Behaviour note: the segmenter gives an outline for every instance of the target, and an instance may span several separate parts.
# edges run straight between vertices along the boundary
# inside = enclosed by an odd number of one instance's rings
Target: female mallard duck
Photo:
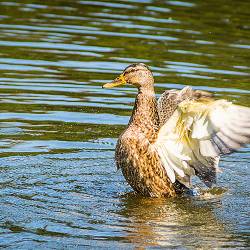
[[[210,93],[199,91],[194,91],[189,86],[181,90],[169,90],[164,92],[157,102],[154,89],[154,79],[152,74],[148,67],[142,63],[129,65],[118,78],[110,83],[105,84],[103,88],[110,88],[125,84],[132,84],[138,88],[138,93],[135,102],[133,112],[126,129],[119,137],[116,148],[116,159],[117,167],[122,169],[123,174],[128,182],[134,190],[144,196],[155,197],[169,197],[174,196],[182,190],[190,187],[190,180],[192,176],[196,175],[209,187],[216,182],[216,174],[220,155],[228,154],[245,144],[250,142],[250,108],[235,105],[225,100],[213,100]]]

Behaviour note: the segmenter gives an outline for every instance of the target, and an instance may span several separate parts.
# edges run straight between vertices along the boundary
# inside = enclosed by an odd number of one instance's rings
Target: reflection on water
[[[77,1],[48,0],[24,1],[7,0],[0,2],[0,103],[1,107],[0,122],[0,245],[9,248],[32,249],[36,247],[45,248],[81,247],[144,248],[216,248],[249,247],[249,147],[223,159],[221,165],[224,173],[218,176],[218,191],[210,190],[206,196],[163,200],[145,199],[134,195],[115,166],[113,158],[116,139],[124,128],[129,118],[134,101],[135,89],[129,86],[118,89],[101,89],[102,84],[113,78],[130,63],[141,62],[149,64],[154,72],[156,90],[158,94],[169,88],[181,88],[188,84],[196,88],[215,92],[217,97],[224,98],[243,105],[250,106],[249,71],[249,1],[206,1],[163,1],[149,0]]]
[[[222,237],[226,240],[230,239],[230,234],[227,233],[223,224],[215,217],[213,209],[221,206],[220,200],[199,201],[186,198],[172,200],[168,201],[164,200],[144,199],[133,196],[123,200],[123,208],[119,213],[130,220],[130,227],[127,233],[127,240],[139,245],[141,247],[153,246],[176,247],[187,246],[197,248],[212,248],[221,247],[224,243],[221,244],[220,241],[212,243],[215,234],[218,238]],[[134,199],[138,199],[136,205]]]

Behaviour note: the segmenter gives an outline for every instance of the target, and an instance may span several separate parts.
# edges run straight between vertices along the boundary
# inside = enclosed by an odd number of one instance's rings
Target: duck
[[[197,176],[208,187],[212,187],[216,182],[216,174],[220,172],[219,161],[222,155],[229,154],[248,144],[250,140],[250,108],[234,104],[229,101],[221,99],[216,100],[213,94],[205,91],[195,90],[188,86],[180,90],[176,89],[165,90],[157,101],[154,86],[154,77],[149,67],[143,63],[134,63],[125,68],[121,74],[112,81],[104,84],[102,88],[111,88],[128,84],[137,88],[137,93],[131,117],[126,128],[118,138],[115,151],[116,168],[121,169],[126,180],[135,192],[146,197],[174,197],[188,190],[192,190],[192,177]]]

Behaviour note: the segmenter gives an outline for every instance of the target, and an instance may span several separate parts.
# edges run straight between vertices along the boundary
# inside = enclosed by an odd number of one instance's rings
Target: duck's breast
[[[154,148],[145,134],[138,130],[131,130],[129,129],[123,133],[118,140],[116,148],[116,159],[117,167],[121,169],[126,180],[136,192],[140,193],[145,196],[155,197],[164,196],[173,196],[175,193],[173,186],[168,178],[159,158],[158,154]]]

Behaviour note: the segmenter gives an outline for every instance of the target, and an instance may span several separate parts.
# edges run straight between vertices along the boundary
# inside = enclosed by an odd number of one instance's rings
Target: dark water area
[[[178,248],[187,249],[250,248],[250,188],[249,184],[250,148],[246,148],[222,159],[221,166],[223,173],[218,175],[217,187],[207,191],[204,196],[169,199],[154,199],[142,198],[132,193],[114,162],[114,150],[117,138],[126,126],[133,106],[136,90],[130,86],[108,90],[101,88],[102,84],[114,78],[130,63],[143,62],[149,65],[154,73],[157,95],[170,88],[182,88],[187,84],[196,89],[214,91],[217,98],[225,98],[233,102],[250,107],[250,2],[245,0],[189,1],[165,1],[143,0],[103,1],[27,0],[19,1],[1,0],[0,5],[0,194],[0,246],[9,249],[81,249],[85,248],[144,249]]]

